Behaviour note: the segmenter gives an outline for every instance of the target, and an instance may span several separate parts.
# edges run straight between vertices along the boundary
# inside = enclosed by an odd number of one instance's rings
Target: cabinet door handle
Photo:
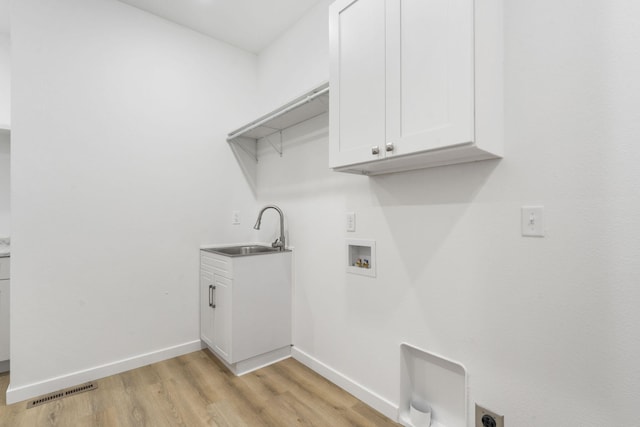
[[[212,304],[211,306],[212,308],[216,308],[216,302],[214,298],[215,294],[213,292],[215,292],[216,288],[216,286],[212,286]]]
[[[379,148],[379,146],[373,146],[371,149],[372,155],[378,155],[380,151]]]
[[[209,285],[209,307],[212,307],[213,303],[213,285]]]
[[[394,149],[394,144],[391,142],[387,143],[386,142],[385,148],[387,152],[392,152]]]

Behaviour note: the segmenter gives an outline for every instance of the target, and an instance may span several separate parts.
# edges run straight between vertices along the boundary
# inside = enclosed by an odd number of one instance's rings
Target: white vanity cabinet
[[[9,338],[9,323],[10,319],[9,312],[10,286],[9,274],[10,268],[10,257],[0,257],[0,372],[8,370],[8,361],[10,357]]]
[[[330,166],[338,171],[369,174],[377,174],[500,157],[502,153],[502,73],[501,0],[336,0],[330,7],[330,40],[331,56],[330,85],[332,94],[330,100]]]
[[[218,358],[237,376],[290,356],[292,303],[291,258],[291,251],[245,256],[227,256],[209,252],[204,248],[200,254],[201,339]]]

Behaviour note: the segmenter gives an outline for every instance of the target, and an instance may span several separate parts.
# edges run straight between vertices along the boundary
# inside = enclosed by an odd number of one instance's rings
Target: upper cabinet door
[[[330,105],[330,129],[332,141],[330,145],[330,163],[332,167],[384,158],[386,108],[385,91],[386,77],[385,0],[336,0],[331,6],[330,23],[331,72],[330,83],[331,90]],[[378,154],[374,154],[373,147],[378,147]]]
[[[393,144],[386,153],[387,157],[474,143],[474,17],[473,0],[387,0],[386,16],[387,34],[386,80],[387,124],[387,143]]]

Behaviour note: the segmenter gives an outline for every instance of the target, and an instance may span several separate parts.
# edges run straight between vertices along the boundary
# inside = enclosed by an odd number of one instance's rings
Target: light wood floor
[[[202,426],[278,426],[325,426],[329,427],[374,426],[394,426],[398,425],[293,359],[289,359],[240,377],[235,377],[208,351],[203,350],[99,380],[97,390],[71,396],[26,410],[26,401],[7,406],[5,400],[5,392],[9,382],[9,374],[0,374],[0,427],[31,427],[50,426],[71,427],[107,426],[111,427],[144,426],[154,427],[171,426],[197,427]]]

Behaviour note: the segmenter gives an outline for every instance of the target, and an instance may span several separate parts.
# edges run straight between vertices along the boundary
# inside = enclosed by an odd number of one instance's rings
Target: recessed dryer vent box
[[[401,343],[401,367],[400,390],[399,421],[404,427],[415,427],[411,419],[411,413],[414,402],[418,402],[429,407],[431,414],[431,427],[467,427],[467,372],[465,367],[460,363],[416,347],[407,343]]]
[[[358,274],[372,277],[376,277],[376,254],[375,241],[373,240],[357,239],[347,239],[347,263],[346,272],[354,274]]]

